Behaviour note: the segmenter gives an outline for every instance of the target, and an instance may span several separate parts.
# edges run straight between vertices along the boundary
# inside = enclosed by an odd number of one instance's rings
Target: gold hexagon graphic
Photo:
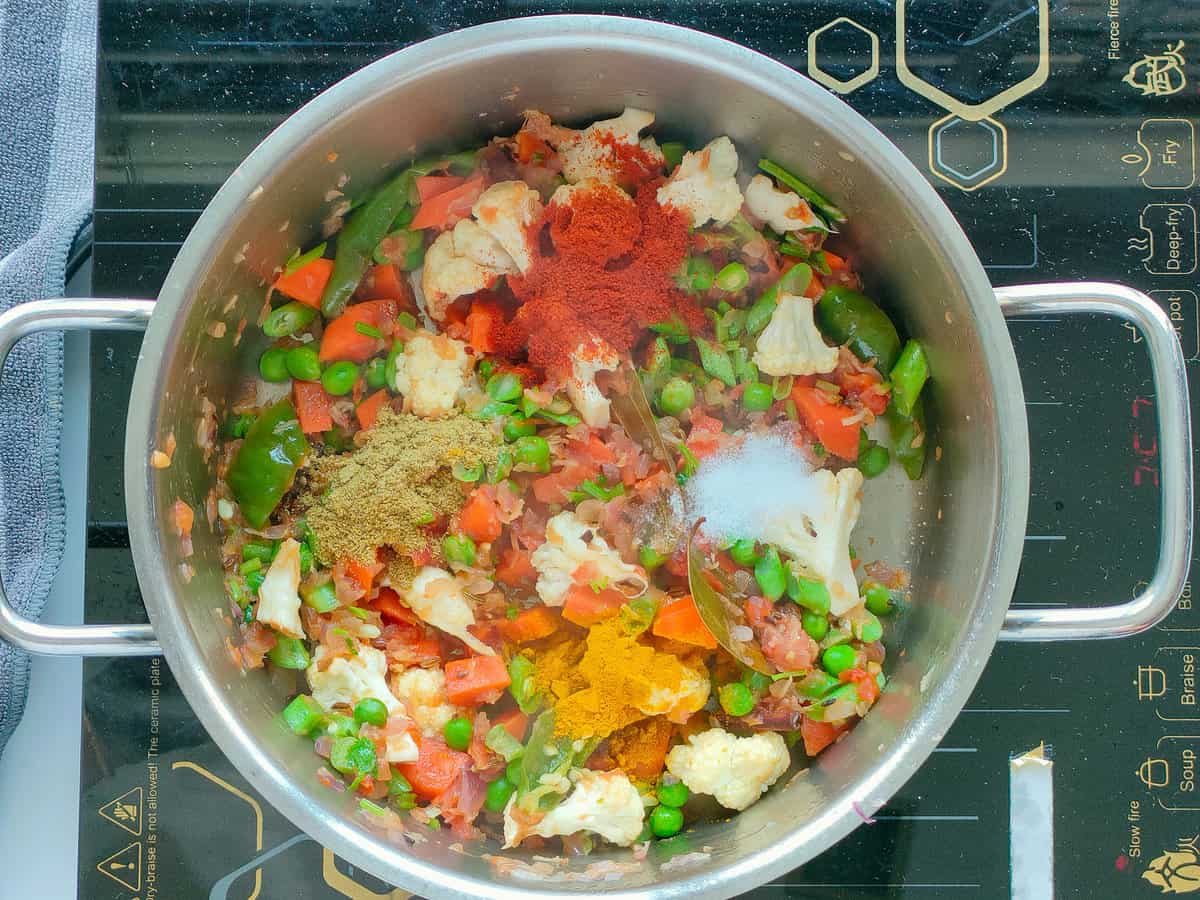
[[[966,192],[972,192],[997,179],[1007,170],[1007,131],[1003,123],[995,119],[987,118],[972,122],[954,114],[950,114],[934,122],[928,130],[928,165],[931,172],[940,179]],[[969,172],[963,171],[942,159],[942,135],[952,128],[968,123],[982,127],[992,135],[992,157],[989,162]]]
[[[966,121],[979,121],[987,118],[1004,107],[1042,86],[1047,80],[1050,66],[1049,49],[1049,19],[1048,0],[1037,0],[1038,30],[1038,65],[1031,75],[988,99],[974,104],[964,102],[920,78],[908,67],[906,55],[906,10],[909,0],[897,0],[896,11],[897,44],[896,51],[896,67],[898,76],[902,84]]]
[[[879,40],[877,35],[870,29],[847,17],[842,16],[811,32],[808,38],[808,72],[811,77],[828,88],[840,94],[848,94],[876,78],[879,72]],[[862,32],[868,37],[870,44],[870,62],[866,70],[847,80],[837,78],[819,67],[817,60],[817,47],[818,39],[821,35],[842,25],[848,25]]]

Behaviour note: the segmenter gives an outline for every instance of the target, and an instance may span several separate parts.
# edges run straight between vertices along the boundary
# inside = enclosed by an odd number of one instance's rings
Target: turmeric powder
[[[636,722],[613,734],[610,741],[609,752],[614,762],[629,776],[644,781],[653,781],[662,773],[671,738],[676,726],[663,717],[657,716]]]
[[[710,688],[706,672],[686,666],[676,656],[658,651],[627,632],[619,618],[612,618],[592,626],[584,644],[578,641],[565,642],[540,655],[537,661],[536,681],[556,710],[556,733],[574,738],[604,737],[647,716],[664,715],[672,721],[683,721],[707,702]]]

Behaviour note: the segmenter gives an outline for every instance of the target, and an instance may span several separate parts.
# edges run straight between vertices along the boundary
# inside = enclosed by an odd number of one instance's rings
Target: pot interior
[[[279,129],[232,177],[197,225],[166,282],[138,371],[129,426],[127,483],[138,570],[146,601],[174,674],[223,750],[272,803],[340,855],[390,881],[429,895],[592,891],[601,877],[606,891],[658,889],[667,895],[733,894],[804,862],[849,831],[888,799],[935,746],[970,692],[995,639],[1013,585],[1027,492],[1025,427],[1013,354],[982,270],[958,228],[916,171],[870,126],[817,86],[763,57],[695,32],[623,20],[563,17],[486,26],[435,40],[379,62],[317,100]],[[642,862],[626,850],[607,849],[551,870],[524,851],[509,851],[498,865],[496,845],[460,845],[446,832],[426,832],[412,848],[388,845],[352,819],[350,800],[319,785],[310,741],[289,734],[277,714],[302,681],[284,673],[242,672],[231,663],[224,643],[229,632],[217,535],[203,515],[216,457],[196,444],[207,400],[220,418],[267,342],[257,326],[270,273],[298,246],[311,246],[339,204],[370,189],[416,153],[458,149],[517,128],[522,109],[541,108],[557,120],[578,125],[615,114],[628,104],[656,112],[655,135],[697,146],[722,133],[734,139],[747,178],[759,156],[769,156],[797,172],[848,211],[850,222],[833,246],[853,257],[871,295],[881,300],[905,332],[925,341],[934,377],[927,390],[931,450],[924,480],[911,484],[897,465],[867,486],[855,544],[859,556],[909,567],[912,607],[888,625],[888,687],[871,715],[809,769],[783,778],[764,799],[738,816],[690,827],[681,838],[653,844]],[[183,560],[168,514],[177,497],[196,508],[195,554]],[[172,433],[179,444],[170,468],[151,469],[146,459]]]

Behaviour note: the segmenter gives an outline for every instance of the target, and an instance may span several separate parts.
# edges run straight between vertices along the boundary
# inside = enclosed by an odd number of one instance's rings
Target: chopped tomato
[[[410,226],[414,230],[429,228],[445,229],[451,227],[461,219],[469,215],[472,207],[483,191],[483,180],[481,176],[477,176],[451,189],[431,197],[422,202]]]
[[[835,380],[845,394],[858,397],[864,406],[876,415],[881,415],[886,409],[889,397],[889,390],[883,386],[879,377],[868,372],[844,372]]]
[[[354,560],[347,559],[343,565],[346,575],[354,581],[365,593],[369,594],[372,586],[375,574],[371,567]]]
[[[383,349],[384,342],[370,333],[370,328],[387,335],[399,312],[397,301],[390,299],[380,299],[350,305],[342,315],[326,324],[318,356],[322,362],[346,360],[361,364]]]
[[[511,547],[502,554],[495,571],[496,580],[503,584],[512,587],[530,584],[537,578],[537,571],[532,565],[530,551]]]
[[[321,297],[332,273],[334,263],[331,259],[319,258],[311,261],[290,273],[285,272],[279,276],[273,284],[273,288],[288,297],[310,307],[319,308]]]
[[[388,402],[389,396],[387,389],[380,389],[358,405],[355,410],[357,419],[363,429],[370,429],[376,422],[380,412]]]
[[[692,426],[686,444],[689,450],[698,458],[703,458],[717,451],[722,443],[720,436],[723,432],[723,424],[719,419],[698,413],[692,416]]]
[[[499,656],[481,655],[447,662],[444,667],[447,700],[453,705],[470,706],[494,702],[511,682],[504,660]]]
[[[307,434],[329,431],[333,426],[331,411],[332,399],[319,382],[308,382],[295,380],[293,384],[293,396],[298,419],[303,431]]]
[[[515,643],[522,643],[537,640],[550,635],[558,629],[561,619],[557,610],[544,606],[537,606],[520,612],[515,619],[509,620],[505,619],[497,620],[497,627],[502,635],[508,640]]]
[[[857,421],[847,424],[845,420],[853,416],[855,412],[847,406],[831,401],[826,393],[819,388],[795,383],[791,395],[803,422],[829,452],[843,459],[857,461],[861,423]]]
[[[589,627],[616,614],[627,599],[620,592],[612,588],[605,588],[597,592],[588,585],[575,584],[569,590],[562,611],[562,618],[582,627]]]
[[[414,793],[429,801],[449,788],[466,768],[472,764],[468,754],[450,749],[441,738],[414,735],[418,746],[418,759],[414,762],[398,764],[396,767],[412,786]]]
[[[459,514],[460,527],[463,533],[478,542],[491,542],[500,537],[503,529],[498,507],[491,486],[476,488]]]
[[[709,649],[717,649],[717,641],[703,621],[694,600],[691,595],[685,595],[667,603],[659,609],[652,627],[652,633],[656,636]]]
[[[524,742],[529,726],[529,717],[517,708],[513,708],[497,715],[493,721],[493,725],[501,725],[518,741]]]
[[[859,668],[844,670],[839,676],[839,680],[844,683],[854,682],[859,699],[869,703],[873,702],[878,698],[880,691],[876,678],[864,670]]]
[[[764,596],[752,595],[745,600],[744,608],[748,624],[753,628],[761,628],[766,624],[767,618],[774,610],[774,603]]]
[[[810,757],[815,757],[836,740],[836,738],[848,728],[848,724],[844,722],[836,723],[817,722],[805,716],[801,723],[801,735],[803,740],[805,753]]]
[[[419,626],[421,621],[412,610],[402,603],[397,592],[389,587],[382,587],[375,599],[371,601],[370,606],[379,612],[385,623],[392,623]]]
[[[417,177],[415,182],[420,202],[423,203],[436,196],[461,185],[466,181],[465,177],[450,175],[426,175]]]
[[[504,314],[500,303],[492,297],[479,297],[472,302],[471,309],[466,318],[467,342],[480,353],[492,353],[495,348],[493,336],[496,328],[504,323]]]
[[[516,133],[516,155],[517,161],[526,164],[533,162],[536,157],[540,156],[542,160],[548,159],[554,152],[549,145],[542,139],[527,131],[523,130]]]
[[[806,298],[815,299],[819,298],[824,291],[824,285],[819,275],[814,272],[808,286],[803,294]]]

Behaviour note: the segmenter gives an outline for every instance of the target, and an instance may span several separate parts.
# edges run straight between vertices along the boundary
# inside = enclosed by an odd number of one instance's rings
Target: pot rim
[[[897,791],[924,762],[965,705],[996,643],[1015,584],[1027,514],[1029,472],[1027,423],[1015,353],[988,278],[959,224],[917,168],[877,129],[845,103],[783,63],[722,38],[678,26],[626,17],[571,14],[496,21],[435,37],[383,57],[332,86],[288,117],[237,167],[201,214],[167,275],[146,335],[134,379],[126,436],[125,483],[132,552],[147,610],[172,671],[189,703],[215,742],[251,784],[292,822],[351,863],[428,896],[464,895],[515,899],[527,895],[576,897],[580,895],[526,882],[520,890],[469,877],[424,862],[353,825],[349,818],[331,818],[296,789],[288,772],[276,764],[225,709],[224,690],[207,667],[185,618],[178,612],[158,535],[149,453],[155,443],[163,371],[178,348],[180,319],[227,233],[225,223],[310,136],[352,104],[402,83],[413,82],[479,54],[515,55],[539,45],[586,48],[599,42],[651,51],[660,58],[717,70],[791,106],[802,102],[816,114],[836,119],[858,150],[858,162],[881,172],[908,194],[915,217],[963,283],[980,338],[998,422],[996,525],[990,557],[979,562],[991,601],[974,620],[928,704],[936,710],[909,729],[854,790],[770,848],[721,868],[653,887],[656,897],[727,896],[779,876],[811,858],[814,842],[824,850],[850,832]],[[613,896],[645,896],[645,890],[625,890]]]

